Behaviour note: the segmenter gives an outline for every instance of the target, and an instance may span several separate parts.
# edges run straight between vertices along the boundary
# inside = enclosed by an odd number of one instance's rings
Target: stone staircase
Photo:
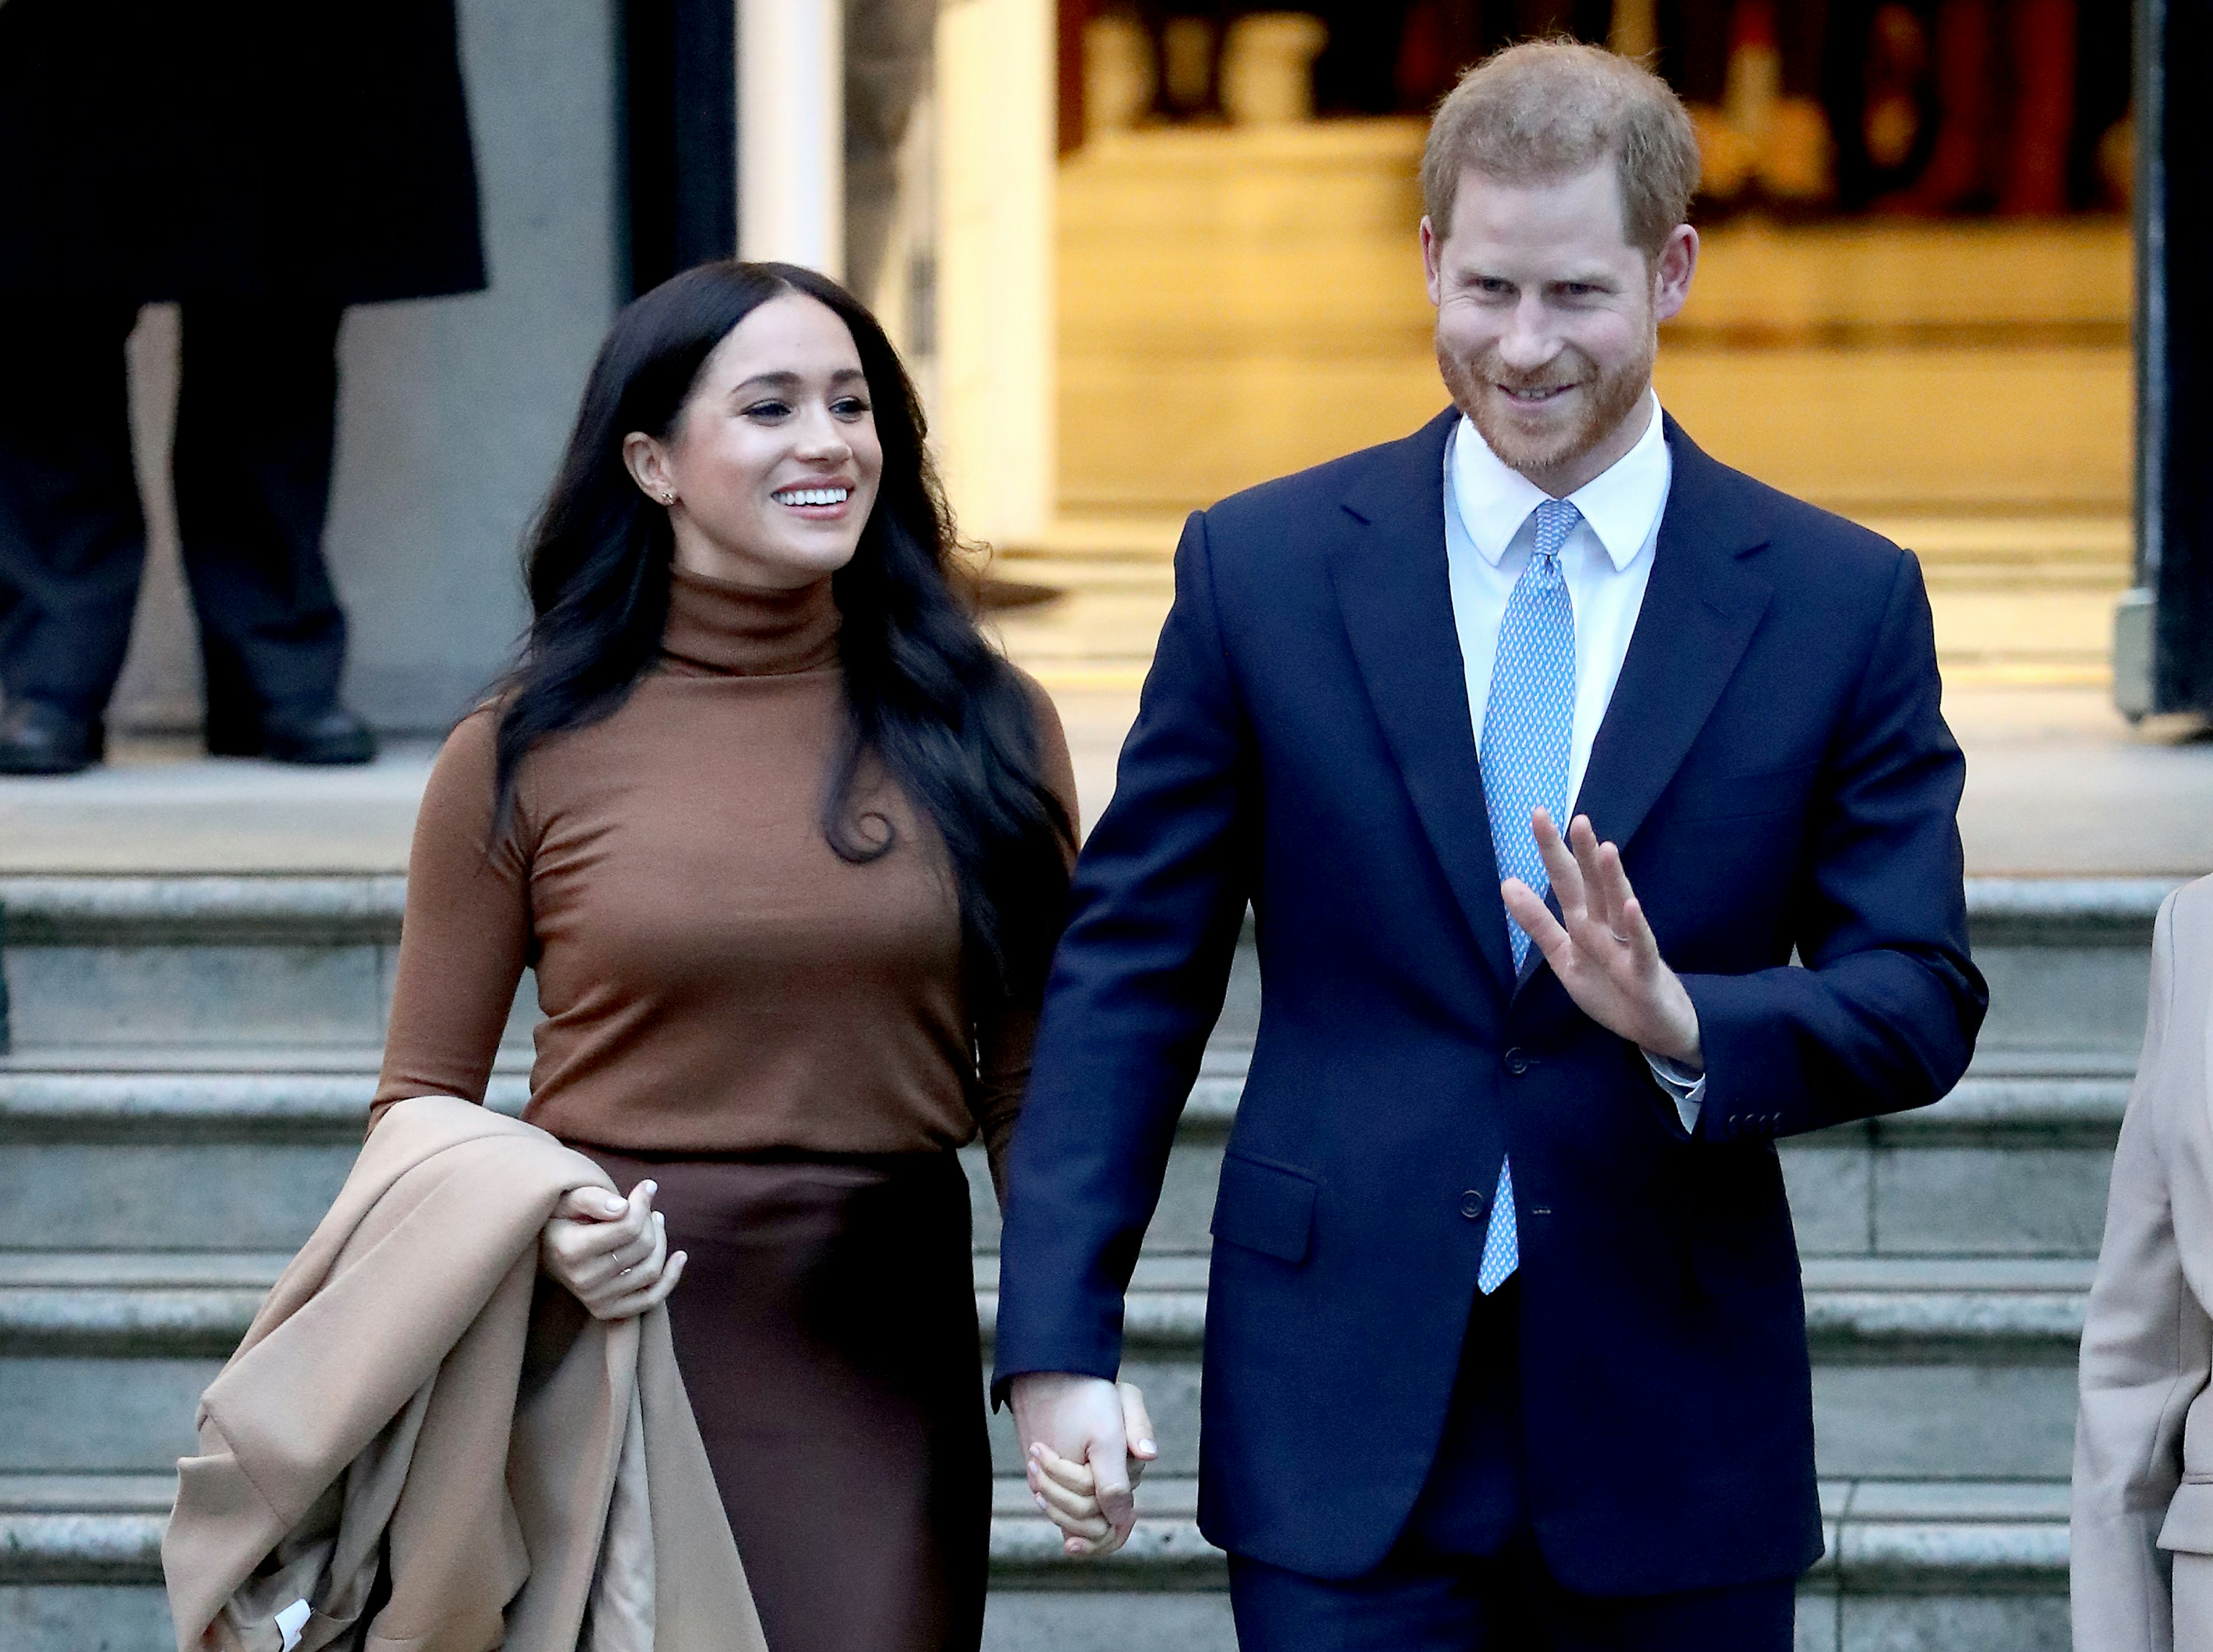
[[[158,1539],[198,1394],[348,1171],[373,1080],[405,891],[397,877],[0,878],[0,965],[8,1040],[0,1060],[0,1646],[10,1652],[155,1652],[172,1644],[159,1584]],[[2076,1344],[2102,1218],[2106,1169],[2141,1031],[2150,922],[2166,881],[1979,881],[1971,886],[1977,955],[1993,982],[1994,1008],[1973,1073],[1936,1108],[1789,1143],[1782,1149],[1804,1258],[1829,1552],[1801,1592],[1801,1649],[2033,1652],[2065,1648],[2065,1517]],[[1213,1189],[1259,1003],[1247,953],[1185,1121],[1131,1301],[1128,1375],[1146,1386],[1164,1450],[1131,1549],[1104,1564],[1070,1563],[1027,1498],[1003,1417],[992,1425],[1000,1473],[988,1647],[1224,1652],[1233,1645],[1221,1561],[1193,1523],[1198,1352]],[[521,1106],[532,1008],[526,988],[493,1082],[496,1106]],[[997,1286],[997,1222],[977,1161],[977,1284],[988,1327]]]

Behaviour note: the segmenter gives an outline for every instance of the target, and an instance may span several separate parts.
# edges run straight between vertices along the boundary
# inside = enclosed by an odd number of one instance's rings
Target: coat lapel
[[[1427,836],[1489,966],[1503,986],[1511,987],[1514,972],[1448,576],[1442,502],[1443,443],[1457,415],[1448,412],[1387,451],[1343,503],[1360,527],[1333,546],[1329,570],[1351,647],[1374,709]]]
[[[1766,543],[1765,529],[1752,513],[1739,478],[1696,448],[1670,418],[1664,425],[1674,466],[1647,590],[1610,705],[1596,737],[1575,810],[1588,815],[1600,838],[1626,847],[1687,754],[1753,637],[1773,591],[1769,582],[1743,560]]]

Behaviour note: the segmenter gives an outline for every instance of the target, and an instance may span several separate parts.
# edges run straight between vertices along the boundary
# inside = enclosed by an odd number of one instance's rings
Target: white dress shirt
[[[1567,497],[1581,515],[1559,553],[1574,619],[1576,702],[1572,718],[1568,797],[1578,797],[1598,729],[1610,704],[1642,607],[1673,473],[1655,396],[1648,393],[1646,428],[1631,449],[1601,474]],[[1501,623],[1509,598],[1527,564],[1534,543],[1534,509],[1552,497],[1498,458],[1465,415],[1448,439],[1443,477],[1448,580],[1473,729],[1480,746]],[[1694,1131],[1704,1100],[1704,1081],[1646,1052],[1655,1075],[1673,1100],[1686,1130]]]

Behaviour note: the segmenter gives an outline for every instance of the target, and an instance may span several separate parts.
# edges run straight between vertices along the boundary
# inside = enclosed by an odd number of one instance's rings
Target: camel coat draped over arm
[[[765,1643],[675,1362],[664,1308],[616,1323],[593,1320],[571,1295],[539,1276],[539,1234],[564,1192],[610,1183],[598,1167],[538,1129],[451,1097],[399,1101],[382,1117],[330,1212],[278,1282],[198,1410],[199,1454],[186,1459],[162,1556],[180,1652],[285,1652],[284,1612],[304,1652],[336,1643],[391,1652],[761,1652]]]

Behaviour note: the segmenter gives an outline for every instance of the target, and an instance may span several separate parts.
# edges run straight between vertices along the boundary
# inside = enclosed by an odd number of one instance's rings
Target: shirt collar
[[[1649,424],[1633,447],[1604,472],[1568,497],[1595,533],[1617,572],[1625,568],[1642,552],[1666,503],[1671,468],[1656,397],[1648,391]],[[1496,566],[1532,511],[1551,496],[1497,458],[1465,414],[1454,430],[1448,473],[1458,514],[1475,549]]]

